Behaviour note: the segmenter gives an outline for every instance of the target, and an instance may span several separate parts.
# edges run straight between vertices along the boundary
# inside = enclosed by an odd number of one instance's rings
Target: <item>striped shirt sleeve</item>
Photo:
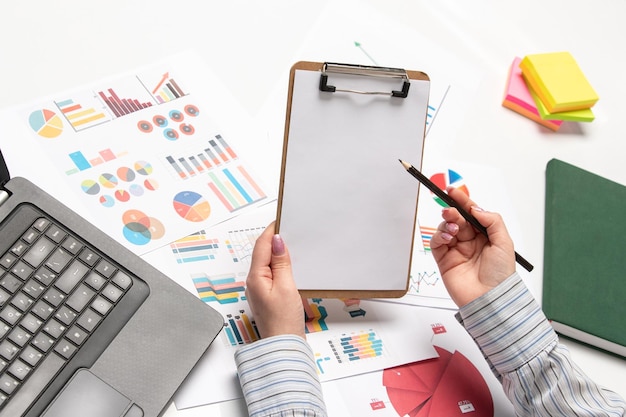
[[[481,297],[462,307],[457,314],[457,319],[474,339],[514,407],[517,415],[550,416],[626,416],[626,402],[619,395],[596,384],[573,362],[567,349],[559,343],[558,338],[538,304],[518,274],[514,273],[504,282]]]
[[[235,353],[235,358],[239,379],[250,417],[323,417],[327,415],[322,393],[321,385],[316,371],[314,357],[312,350],[306,341],[300,337],[293,335],[282,335],[263,339],[251,344],[240,347]]]

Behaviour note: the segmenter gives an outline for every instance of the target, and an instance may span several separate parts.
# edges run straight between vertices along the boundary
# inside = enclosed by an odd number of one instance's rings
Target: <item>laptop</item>
[[[224,323],[220,314],[57,200],[23,177],[10,178],[8,169],[0,151],[0,417],[34,416],[51,417],[146,417],[162,415],[178,388],[221,330]]]

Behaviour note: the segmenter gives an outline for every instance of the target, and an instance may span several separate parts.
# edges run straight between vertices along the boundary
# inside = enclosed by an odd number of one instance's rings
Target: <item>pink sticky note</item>
[[[507,86],[506,85],[505,96],[502,105],[521,114],[530,119],[544,126],[556,131],[560,127],[563,122],[562,120],[546,120],[542,119],[530,92],[523,78],[521,69],[519,67],[522,58],[516,57],[513,62],[510,69]]]

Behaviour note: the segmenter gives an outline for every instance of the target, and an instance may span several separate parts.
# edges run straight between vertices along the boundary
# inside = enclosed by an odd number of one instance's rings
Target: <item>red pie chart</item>
[[[435,345],[439,358],[422,361],[387,369],[383,373],[383,382],[391,403],[398,414],[402,416],[417,417],[465,417],[469,415],[473,417],[493,417],[494,409],[493,401],[489,388],[481,374],[475,367],[464,355],[457,351],[453,353]]]
[[[431,176],[430,179],[436,186],[445,191],[448,186],[452,186],[459,189],[469,196],[469,191],[467,187],[464,182],[463,177],[456,172],[450,169],[449,169],[444,172],[437,173]],[[447,207],[447,204],[440,198],[432,193],[433,197],[438,204],[444,207]]]

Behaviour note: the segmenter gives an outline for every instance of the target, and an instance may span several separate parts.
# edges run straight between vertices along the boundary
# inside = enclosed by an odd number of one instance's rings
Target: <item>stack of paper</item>
[[[598,100],[598,96],[573,57],[569,52],[556,52],[528,55],[522,59],[516,57],[510,70],[506,93],[503,105],[553,130],[557,130],[563,121],[573,121],[592,122],[595,117],[591,109]]]
[[[519,66],[522,58],[516,57],[511,65],[508,77],[505,95],[502,105],[554,131],[558,130],[563,122],[562,120],[557,120],[543,119],[539,112],[532,95],[523,79],[522,72]]]

